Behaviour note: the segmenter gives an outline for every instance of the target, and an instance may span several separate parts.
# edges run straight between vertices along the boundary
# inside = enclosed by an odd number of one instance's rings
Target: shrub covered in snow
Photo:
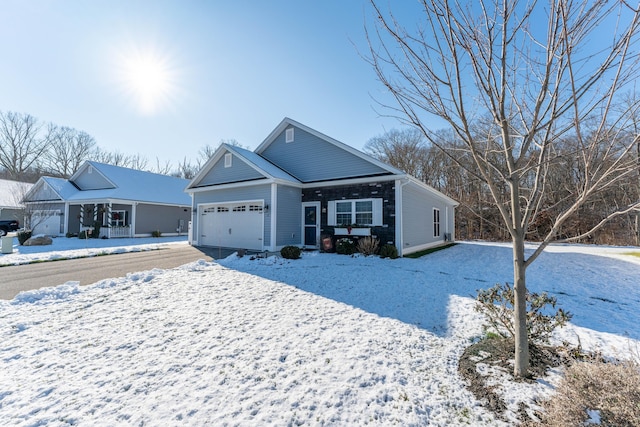
[[[339,238],[336,243],[336,253],[346,255],[351,255],[355,253],[357,249],[355,244],[352,239],[346,238]]]
[[[20,245],[23,245],[32,235],[32,231],[30,230],[23,230],[25,231],[21,231],[17,232],[17,238]]]
[[[386,244],[382,246],[380,250],[380,254],[379,254],[381,258],[389,258],[394,259],[398,258],[398,253],[397,249],[394,245]]]
[[[491,329],[505,338],[515,338],[514,313],[514,289],[506,282],[503,286],[498,284],[491,288],[478,291],[476,310],[484,314],[489,323],[484,329]],[[533,343],[548,343],[555,328],[565,326],[571,319],[572,315],[559,308],[552,316],[543,313],[549,310],[548,305],[554,310],[557,302],[556,297],[551,297],[545,292],[539,294],[527,292],[526,296],[527,310],[527,320],[528,336]]]
[[[288,259],[299,259],[301,255],[301,250],[299,247],[293,246],[289,245],[291,246],[286,246],[281,249],[280,253],[283,258]]]

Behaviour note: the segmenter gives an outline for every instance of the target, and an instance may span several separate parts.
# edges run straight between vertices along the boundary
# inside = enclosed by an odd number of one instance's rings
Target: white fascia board
[[[254,180],[224,184],[211,185],[200,187],[187,189],[186,192],[190,194],[209,191],[224,189],[240,188],[244,187],[260,185],[266,185],[274,183],[277,180],[269,179],[262,179],[260,180]],[[286,180],[285,183],[289,183]]]
[[[359,178],[355,178],[325,181],[319,181],[308,183],[304,183],[301,188],[310,188],[330,186],[336,186],[353,185],[379,182],[394,181],[400,178],[396,175],[382,175],[382,176]]]
[[[64,200],[58,191],[54,188],[44,179],[46,177],[41,177],[27,192],[24,196],[24,203],[33,203],[52,202],[57,200],[35,201],[26,201],[27,197],[31,195],[31,193],[35,193],[41,188],[45,186],[47,187],[54,193],[59,197],[58,201],[62,201]]]
[[[184,208],[191,208],[191,204],[179,204],[158,202],[154,202],[134,200],[117,199],[109,198],[104,199],[86,199],[70,200],[65,202],[71,205],[78,205],[83,204],[87,205],[92,204],[122,204],[126,205],[143,204],[149,205],[168,206],[174,206]]]
[[[210,170],[213,165],[220,159],[227,149],[227,143],[222,143],[216,150],[213,155],[208,160],[195,176],[192,179],[187,186],[184,191],[188,193],[191,189],[192,185],[200,181]]]

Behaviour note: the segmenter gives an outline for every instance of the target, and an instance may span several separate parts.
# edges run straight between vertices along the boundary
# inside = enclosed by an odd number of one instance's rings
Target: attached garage
[[[200,222],[200,245],[207,246],[238,248],[254,250],[263,250],[264,222],[264,201],[259,201],[223,203],[200,205],[198,209]]]
[[[61,219],[59,210],[40,210],[33,213],[31,217],[31,222],[33,229],[33,235],[42,234],[52,236],[56,236],[60,235],[61,227]]]

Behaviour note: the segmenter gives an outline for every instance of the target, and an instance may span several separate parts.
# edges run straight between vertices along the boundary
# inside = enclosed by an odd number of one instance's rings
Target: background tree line
[[[215,146],[207,145],[201,148],[196,159],[192,161],[185,158],[177,166],[168,162],[161,163],[157,157],[154,163],[139,154],[127,154],[117,151],[109,151],[99,146],[94,138],[86,132],[69,127],[50,123],[46,123],[27,113],[7,112],[0,111],[0,177],[17,181],[32,182],[45,175],[57,177],[68,178],[75,172],[84,161],[88,160],[189,179],[193,177],[215,151]],[[219,141],[235,145],[240,145],[234,140]]]
[[[456,139],[452,131],[442,130],[437,132],[441,147],[431,145],[418,128],[391,129],[382,135],[371,138],[364,147],[365,152],[415,177],[460,202],[456,212],[456,235],[458,239],[479,239],[505,241],[510,238],[487,184],[480,179],[476,164],[462,142]],[[583,243],[638,245],[637,212],[632,210],[612,219],[595,232],[586,234],[614,210],[633,205],[640,200],[640,143],[637,151],[626,151],[621,161],[629,170],[624,178],[580,207],[576,215],[563,225],[557,233],[557,241],[576,236],[581,236],[577,241]],[[589,171],[584,169],[577,157],[580,142],[575,135],[567,134],[555,147],[555,153],[544,166],[548,169],[547,187],[527,234],[527,241],[538,241],[550,231],[555,218],[566,208],[584,182]],[[592,163],[604,169],[612,161],[605,151],[597,151],[592,155],[603,157],[600,162],[596,159]],[[503,204],[509,203],[508,188],[501,188],[499,195]],[[636,137],[635,129],[629,128],[625,130],[613,129],[609,132],[627,132],[631,141]],[[487,126],[477,125],[478,133],[487,132]]]
[[[461,239],[509,240],[509,235],[488,187],[478,176],[477,166],[462,142],[456,139],[452,131],[442,130],[437,132],[444,150],[430,143],[418,128],[392,129],[382,135],[371,138],[364,147],[365,152],[406,172],[460,202],[460,206],[456,212],[456,236]],[[201,148],[194,162],[185,158],[178,164],[151,162],[139,154],[126,154],[101,148],[92,136],[83,131],[50,123],[44,123],[30,114],[0,111],[0,177],[32,183],[44,175],[68,178],[87,160],[190,179],[195,175],[217,149],[210,144]],[[575,136],[567,135],[554,147],[556,151],[547,165],[549,177],[545,194],[527,236],[528,240],[535,241],[548,233],[555,217],[560,213],[584,180],[584,171],[576,157],[578,140]],[[558,238],[582,235],[586,230],[590,230],[615,207],[630,205],[640,200],[640,152],[629,152],[626,156],[635,157],[636,170],[605,192],[581,207],[576,216],[559,231]],[[610,221],[599,230],[582,237],[577,241],[606,244],[638,244],[637,215],[632,211]],[[508,203],[508,189],[502,188],[503,203]],[[477,124],[477,133],[488,132],[487,126]],[[624,130],[633,138],[637,128]],[[230,145],[239,145],[236,140],[226,140]]]

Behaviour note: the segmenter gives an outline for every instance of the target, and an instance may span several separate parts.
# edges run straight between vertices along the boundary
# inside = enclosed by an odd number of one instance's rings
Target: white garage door
[[[32,235],[43,234],[53,236],[58,236],[60,233],[60,220],[59,211],[35,211],[31,217],[31,223],[33,226]]]
[[[258,250],[263,250],[263,202],[247,202],[245,203],[229,203],[203,206],[200,210],[200,244],[204,246],[214,246]]]

